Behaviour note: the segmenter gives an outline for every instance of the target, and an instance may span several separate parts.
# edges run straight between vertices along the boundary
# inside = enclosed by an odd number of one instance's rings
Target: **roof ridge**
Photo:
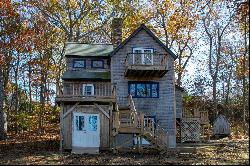
[[[114,45],[111,43],[88,43],[74,42],[66,42],[66,44],[79,44],[92,45]]]
[[[159,38],[155,36],[155,35],[145,24],[141,24],[132,34],[117,46],[114,50],[111,55],[112,56],[120,49],[132,38],[136,35],[143,29],[155,40],[156,40],[156,42],[162,46],[166,51],[167,52],[175,59],[173,60],[177,59],[177,56],[164,44],[163,43]]]

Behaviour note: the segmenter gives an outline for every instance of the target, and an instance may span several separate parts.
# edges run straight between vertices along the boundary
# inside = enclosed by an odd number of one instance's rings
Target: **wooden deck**
[[[167,59],[167,55],[161,54],[149,53],[145,54],[137,53],[128,53],[126,58],[125,61],[125,76],[128,77],[162,77],[166,74],[168,70]]]
[[[116,98],[112,96],[86,96],[80,95],[82,96],[68,95],[59,95],[61,96],[57,96],[55,100],[56,100],[57,103],[63,102],[66,103],[78,102],[85,103],[90,103],[94,102],[101,103],[106,103],[115,102],[116,100]]]
[[[198,118],[200,122],[201,125],[205,125],[209,123],[208,111],[201,111],[198,109],[196,108],[186,107],[184,108],[183,109],[182,114],[182,118],[190,118],[190,120],[193,118],[197,119]]]
[[[111,102],[116,102],[116,93],[115,86],[112,86],[110,82],[94,82],[96,83],[79,82],[77,83],[75,82],[68,81],[64,83],[65,87],[63,92],[57,94],[55,101],[59,104],[62,102],[66,103],[72,103],[79,102],[82,104],[88,103],[89,104],[93,104],[94,102],[98,103],[107,104]],[[89,85],[93,87],[91,94],[85,94],[84,85]]]

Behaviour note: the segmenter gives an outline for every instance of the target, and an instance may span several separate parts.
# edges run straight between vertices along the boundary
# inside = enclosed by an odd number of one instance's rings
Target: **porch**
[[[63,93],[58,92],[58,94],[56,98],[56,102],[58,103],[62,102],[67,103],[71,103],[80,102],[81,104],[88,103],[95,103],[93,102],[101,103],[103,104],[112,102],[113,104],[116,100],[115,88],[116,87],[112,86],[110,82],[94,82],[96,83],[90,82],[92,83],[84,82],[65,82],[64,85]]]

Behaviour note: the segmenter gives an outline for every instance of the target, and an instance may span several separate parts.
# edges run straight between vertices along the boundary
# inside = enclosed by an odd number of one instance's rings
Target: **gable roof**
[[[177,57],[170,49],[157,38],[152,31],[143,24],[141,24],[141,26],[134,31],[130,36],[117,46],[112,53],[111,56],[113,55],[120,49],[135,36],[142,30],[145,30],[155,41],[156,39],[156,42],[160,44],[166,51],[167,52],[174,58],[174,61]]]
[[[65,57],[66,56],[109,56],[110,54],[113,50],[113,45],[111,44],[88,44],[73,42],[68,42],[66,45]]]

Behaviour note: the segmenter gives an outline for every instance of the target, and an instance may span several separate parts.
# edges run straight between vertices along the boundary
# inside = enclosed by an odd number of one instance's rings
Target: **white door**
[[[77,112],[73,112],[72,135],[72,147],[100,147],[100,123],[99,114],[88,114]]]

